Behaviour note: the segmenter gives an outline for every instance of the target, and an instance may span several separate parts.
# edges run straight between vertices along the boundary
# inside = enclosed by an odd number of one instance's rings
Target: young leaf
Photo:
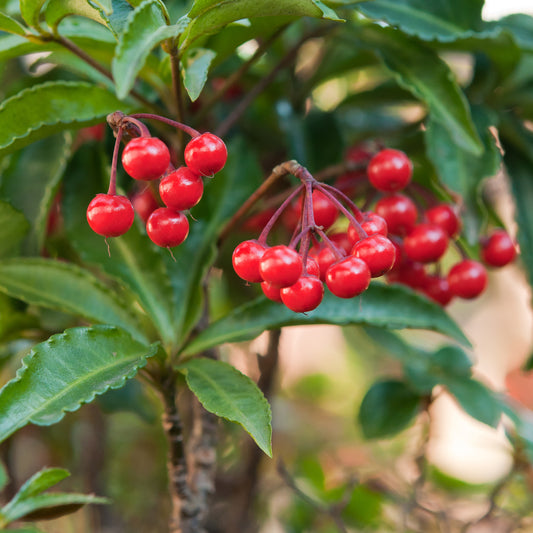
[[[254,382],[229,364],[219,361],[203,358],[189,360],[178,367],[179,371],[185,374],[186,381],[191,390],[198,398],[206,410],[231,421],[239,423],[251,436],[260,448],[271,458],[272,453],[271,442],[271,411],[268,402]]]
[[[60,468],[47,468],[39,471],[24,483],[10,502],[9,505],[13,505],[23,500],[39,494],[55,485],[70,475],[70,474],[67,470]]]
[[[5,14],[0,11],[0,31],[16,34],[22,36],[26,35],[27,31],[25,27],[16,20]]]
[[[20,11],[21,15],[24,20],[30,27],[39,28],[39,18],[41,9],[45,2],[45,0],[20,0]]]
[[[120,297],[90,272],[71,263],[41,258],[22,258],[0,261],[0,291],[31,304],[70,313],[96,322],[118,326],[126,331],[139,342],[146,343],[147,339],[140,328],[139,322],[132,311]]]
[[[123,32],[120,36],[112,66],[112,71],[116,86],[117,97],[121,99],[125,98],[133,86],[137,75],[144,64],[149,54],[154,47],[164,40],[174,38],[183,32],[187,21],[180,21],[177,25],[168,26],[160,2],[156,0],[146,0],[128,16],[128,20]]]
[[[105,25],[105,21],[102,17],[98,9],[94,7],[86,0],[49,0],[46,6],[45,15],[46,23],[52,28],[54,32],[57,31],[57,27],[62,20],[67,16],[76,15],[88,18]]]
[[[482,153],[483,147],[472,121],[467,101],[448,66],[434,51],[411,39],[398,30],[389,27],[385,28],[375,25],[368,25],[358,29],[357,38],[373,48],[380,56],[385,64],[392,72],[398,84],[409,91],[427,105],[432,119],[444,127],[457,143],[462,143],[465,150],[472,154],[478,155]]]
[[[55,81],[44,83],[22,91],[16,95],[5,100],[0,106],[0,148],[4,153],[15,150],[70,127],[77,128],[103,121],[108,114],[119,109],[127,112],[131,110],[131,106],[119,101],[114,95],[104,88],[82,82]]]
[[[226,342],[233,342],[252,339],[265,329],[272,329],[285,326],[305,324],[334,324],[339,325],[356,324],[373,325],[392,329],[411,328],[427,329],[446,334],[464,344],[470,345],[462,332],[441,307],[399,285],[387,285],[374,283],[359,297],[342,300],[326,292],[324,299],[317,309],[306,314],[294,313],[284,306],[261,297],[235,309],[224,317],[214,322],[193,339],[184,349],[184,354],[194,354],[213,346]]]
[[[368,439],[389,437],[399,432],[407,427],[419,411],[422,397],[401,381],[390,380],[374,383],[364,396],[360,409],[358,417],[364,436]]]
[[[22,240],[30,228],[29,222],[23,214],[8,203],[0,200],[0,259],[9,256],[18,250]]]
[[[0,391],[0,442],[28,423],[40,425],[51,425],[61,420],[66,412],[76,411],[82,404],[92,401],[96,395],[101,394],[111,388],[120,388],[146,364],[146,359],[155,354],[157,345],[147,346],[136,341],[124,331],[113,326],[94,326],[90,328],[73,328],[51,337],[46,341],[35,346],[29,355],[23,359],[23,364],[16,377],[5,385]]]
[[[196,48],[189,53],[185,61],[182,71],[183,82],[191,100],[194,101],[198,98],[207,80],[207,75],[212,62],[216,55],[214,51],[202,48]]]

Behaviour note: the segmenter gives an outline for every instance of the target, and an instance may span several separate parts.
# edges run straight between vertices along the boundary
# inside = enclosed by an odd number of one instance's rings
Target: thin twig
[[[178,122],[183,122],[185,113],[184,109],[181,79],[180,72],[180,57],[175,43],[170,49],[170,55],[171,73],[175,110],[176,118]],[[183,133],[180,129],[178,132],[178,153],[181,153],[184,142],[184,137]]]

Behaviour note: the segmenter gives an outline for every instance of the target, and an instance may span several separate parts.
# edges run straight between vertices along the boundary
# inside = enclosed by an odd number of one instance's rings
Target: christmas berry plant
[[[496,299],[501,278],[507,287],[524,273],[532,282],[533,139],[526,123],[532,120],[530,17],[519,14],[489,22],[482,18],[483,1],[450,0],[444,9],[439,3],[323,0],[129,0],[83,1],[0,0],[0,63],[3,78],[0,111],[0,453],[0,531],[48,531],[44,518],[57,518],[56,531],[145,531],[251,533],[276,527],[288,531],[466,531],[478,524],[520,530],[532,507],[515,498],[524,491],[532,464],[531,422],[520,405],[473,376],[471,341],[462,330],[464,308],[469,316]],[[475,498],[487,500],[487,511],[469,520],[454,512],[468,504],[468,497],[450,489],[427,454],[437,399],[447,393],[465,413],[489,427],[504,426],[511,464],[505,477]],[[295,381],[284,363],[308,357],[309,345],[280,354],[280,340],[291,335],[290,325],[341,325],[346,348],[341,375],[332,375],[333,343],[320,339],[320,372]],[[456,79],[456,56],[467,57],[468,77]],[[425,330],[424,344],[394,330]],[[261,355],[249,343],[264,331],[267,343]],[[412,463],[416,476],[406,479],[399,464]],[[48,491],[69,474],[73,473],[63,492]],[[388,452],[375,439],[397,439]],[[513,207],[514,225],[501,199]],[[503,167],[507,176],[488,181]]]

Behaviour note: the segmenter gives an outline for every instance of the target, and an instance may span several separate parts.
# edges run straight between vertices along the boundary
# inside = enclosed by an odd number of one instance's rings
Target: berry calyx
[[[117,237],[127,232],[133,223],[134,217],[134,209],[129,199],[125,196],[101,193],[96,195],[94,199],[89,204],[86,214],[89,225],[94,232],[105,237]]]
[[[411,181],[412,173],[412,162],[404,152],[393,149],[384,149],[374,156],[370,161],[367,168],[367,172],[370,182],[376,189],[386,192],[395,192],[404,188]]]
[[[159,178],[168,168],[170,161],[170,154],[168,148],[160,139],[153,137],[137,137],[128,142],[122,153],[122,162],[124,169],[128,175],[137,180],[145,180],[150,181]]]
[[[285,245],[277,245],[266,250],[261,259],[259,266],[259,271],[263,280],[267,281],[280,287],[287,287],[293,285],[300,278],[303,268],[302,257],[294,250]]]
[[[364,260],[350,256],[330,266],[326,274],[326,285],[333,294],[341,298],[351,298],[360,294],[368,288],[371,278],[370,271]]]
[[[447,204],[440,204],[429,209],[425,212],[425,216],[428,222],[439,226],[447,233],[448,237],[453,238],[458,234],[461,228],[461,222],[456,212],[452,206]]]
[[[450,288],[452,294],[464,299],[471,299],[480,295],[484,290],[487,284],[488,278],[487,273],[483,265],[476,261],[469,259],[465,259],[452,267],[449,272],[447,278]]]
[[[159,184],[159,192],[162,200],[168,208],[178,210],[186,210],[191,208],[199,202],[203,194],[203,182],[201,176],[187,167],[181,167],[164,177]]]
[[[155,210],[148,219],[146,226],[148,236],[157,246],[170,248],[177,246],[183,242],[187,238],[189,230],[189,225],[187,217],[181,212],[166,207],[162,207]]]
[[[484,263],[490,266],[497,267],[502,267],[513,261],[516,256],[516,248],[514,243],[508,233],[502,229],[495,229],[486,239],[482,240],[481,257]]]
[[[402,236],[412,230],[416,223],[418,216],[418,211],[413,201],[407,196],[400,194],[392,194],[382,198],[376,203],[375,212],[386,221],[389,233]]]
[[[302,276],[292,285],[288,287],[282,288],[280,292],[282,301],[288,308],[295,312],[308,312],[316,308],[322,301],[324,293],[324,288],[322,283],[317,277],[309,276]]]
[[[262,282],[263,280],[259,270],[259,265],[265,251],[265,247],[255,240],[246,240],[248,241],[241,242],[235,249],[232,256],[232,261],[233,267],[237,275],[246,281],[254,283]]]
[[[352,251],[352,255],[364,261],[368,266],[372,277],[378,277],[389,271],[392,267],[395,261],[396,251],[395,247],[389,239],[379,234],[375,234],[363,239],[354,245]]]
[[[416,226],[405,238],[403,243],[405,254],[414,261],[423,263],[436,262],[445,252],[448,245],[448,238],[447,234],[439,225],[424,223]]]
[[[211,176],[221,170],[225,165],[227,158],[227,149],[225,143],[217,136],[211,133],[205,133],[191,139],[185,148],[184,155],[184,159],[187,166],[194,171],[204,176]]]

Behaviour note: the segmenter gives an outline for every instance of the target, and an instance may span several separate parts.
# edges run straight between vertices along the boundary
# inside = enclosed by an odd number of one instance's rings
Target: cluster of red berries
[[[383,149],[373,156],[360,148],[352,152],[353,162],[364,165],[364,170],[351,172],[340,177],[333,186],[318,182],[302,167],[294,164],[291,172],[303,182],[276,211],[267,210],[250,217],[247,225],[266,223],[258,239],[244,241],[234,249],[233,266],[237,275],[248,282],[259,283],[265,295],[297,312],[311,311],[320,304],[324,292],[323,283],[338,297],[351,298],[365,291],[372,278],[386,275],[388,281],[401,283],[421,292],[441,305],[447,305],[454,296],[469,299],[481,294],[487,285],[487,271],[480,261],[468,258],[457,240],[462,224],[454,205],[432,201],[420,209],[412,198],[400,192],[411,183],[413,166],[406,154],[398,150]],[[499,267],[510,263],[516,255],[515,245],[505,230],[497,229],[481,242],[481,259],[485,265]],[[375,192],[366,195],[373,200],[379,194],[372,210],[360,211],[345,193],[353,194],[361,180]],[[278,219],[294,234],[289,245],[267,246],[268,233]],[[463,258],[442,275],[442,261],[451,241]],[[344,231],[334,230],[344,225],[338,220],[340,212],[346,216],[348,226]],[[429,264],[435,264],[431,272]]]
[[[180,245],[187,237],[189,230],[189,222],[184,212],[197,204],[203,195],[203,176],[212,176],[224,167],[227,157],[227,151],[224,142],[214,134],[208,133],[201,134],[190,128],[165,118],[151,115],[134,115],[121,118],[114,151],[109,190],[107,194],[98,194],[90,203],[87,210],[87,220],[92,230],[106,238],[119,236],[127,232],[133,223],[135,210],[129,198],[116,194],[116,166],[119,147],[124,128],[129,128],[132,123],[141,135],[130,140],[126,145],[122,153],[122,164],[125,171],[132,179],[151,182],[160,178],[159,187],[159,195],[165,206],[161,208],[150,190],[149,194],[155,204],[149,213],[143,219],[146,223],[146,230],[149,237],[156,245],[169,248]],[[185,165],[176,169],[172,166],[169,149],[163,141],[150,135],[145,126],[136,119],[140,117],[155,118],[179,127],[191,134],[193,138],[186,146],[184,152]]]

